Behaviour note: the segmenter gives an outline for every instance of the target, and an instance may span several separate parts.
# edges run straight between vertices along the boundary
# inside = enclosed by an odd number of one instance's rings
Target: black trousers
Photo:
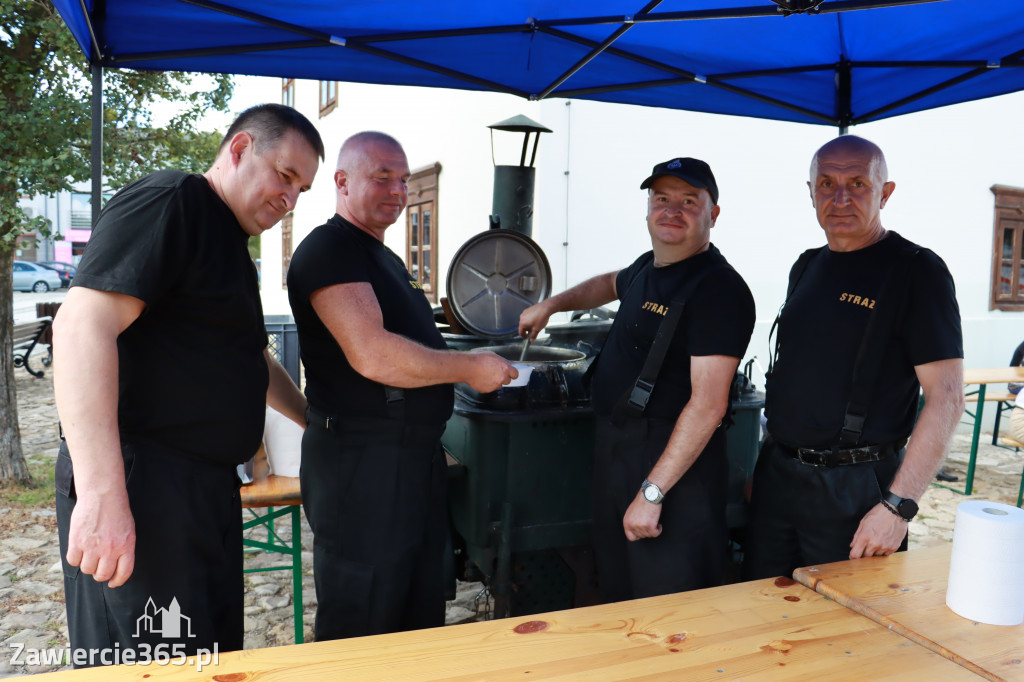
[[[199,461],[122,442],[127,491],[136,529],[134,572],[124,585],[112,589],[66,563],[70,517],[77,501],[72,462],[65,442],[61,444],[56,466],[56,507],[71,649],[91,650],[98,654],[83,654],[86,668],[115,660],[100,661],[98,651],[115,649],[136,651],[135,661],[155,656],[155,647],[161,644],[171,657],[194,655],[198,649],[229,651],[243,648],[242,522],[238,480],[233,466]]]
[[[593,523],[595,556],[602,595],[609,602],[666,594],[721,585],[728,544],[726,513],[728,466],[723,428],[717,429],[702,453],[676,485],[665,495],[660,518],[663,530],[659,537],[630,542],[626,539],[622,519],[646,477],[662,453],[674,426],[672,422],[655,422],[651,420],[627,420],[620,426],[601,419],[597,425]]]
[[[444,549],[447,537],[446,467],[439,440],[443,427],[416,426],[388,420],[364,420],[328,430],[321,425],[309,424],[303,436],[300,478],[304,509],[314,535],[314,576],[318,605],[314,629],[316,641],[443,626],[445,615]]]
[[[745,532],[743,578],[749,580],[780,576],[789,577],[797,567],[848,560],[852,540],[863,516],[881,500],[882,494],[889,487],[902,460],[902,452],[878,461],[829,468],[810,466],[802,463],[768,437],[762,446],[754,472],[748,525]],[[906,550],[908,540],[904,538],[900,550]]]

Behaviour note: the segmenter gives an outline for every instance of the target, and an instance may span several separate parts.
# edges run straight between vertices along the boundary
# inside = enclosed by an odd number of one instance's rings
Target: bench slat
[[[1016,400],[1016,395],[1007,391],[986,391],[985,402],[999,401],[997,402],[1012,402]],[[978,397],[976,393],[974,394],[966,395],[965,398],[966,402],[977,402]]]

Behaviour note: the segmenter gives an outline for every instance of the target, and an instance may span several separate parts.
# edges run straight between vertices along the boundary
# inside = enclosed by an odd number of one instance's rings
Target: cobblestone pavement
[[[51,507],[39,509],[0,508],[0,677],[17,676],[67,668],[56,665],[21,661],[11,664],[16,645],[24,645],[25,650],[66,647],[68,641],[54,512]],[[294,642],[291,571],[245,574],[245,648],[286,645]],[[36,380],[20,370],[17,377],[21,430],[26,457],[52,461],[56,456],[58,441],[51,372]],[[972,498],[1015,504],[1024,462],[1024,454],[991,445],[982,435]],[[910,549],[951,541],[956,505],[968,497],[943,487],[931,486],[921,501],[921,512],[910,528]],[[450,624],[483,617],[486,603],[478,599],[482,586],[478,583],[460,583],[456,600],[448,604],[447,619]],[[311,533],[303,517],[303,601],[305,640],[311,642],[315,600],[312,576]],[[958,433],[946,466],[961,479],[950,486],[963,490],[971,436]],[[246,556],[246,568],[280,564],[281,560],[262,552]],[[278,523],[277,530],[284,539],[290,541],[290,524]],[[252,536],[265,541],[265,534]]]

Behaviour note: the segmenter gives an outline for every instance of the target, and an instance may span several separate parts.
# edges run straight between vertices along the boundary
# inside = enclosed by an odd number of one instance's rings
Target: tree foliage
[[[90,177],[91,82],[88,62],[49,0],[0,0],[0,350],[6,357],[0,360],[5,387],[13,387],[13,368],[10,362],[11,293],[13,246],[18,235],[29,231],[47,235],[50,227],[42,218],[28,219],[18,206],[19,196],[52,195]],[[199,87],[192,74],[111,69],[104,72],[103,154],[105,184],[113,189],[154,170],[170,167],[201,172],[212,163],[220,137],[217,133],[199,131],[197,126],[204,113],[227,110],[232,88],[230,75],[202,76],[213,81],[208,87]],[[0,391],[0,479],[27,479],[17,427],[16,403],[12,391]],[[177,112],[164,125],[154,124],[153,106],[168,102]]]

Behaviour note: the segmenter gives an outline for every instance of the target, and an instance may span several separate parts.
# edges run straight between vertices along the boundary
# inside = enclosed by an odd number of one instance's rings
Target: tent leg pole
[[[92,120],[91,139],[91,214],[93,227],[97,223],[102,204],[102,183],[103,139],[102,135],[103,125],[103,66],[95,63],[90,66],[92,82],[91,116]]]

